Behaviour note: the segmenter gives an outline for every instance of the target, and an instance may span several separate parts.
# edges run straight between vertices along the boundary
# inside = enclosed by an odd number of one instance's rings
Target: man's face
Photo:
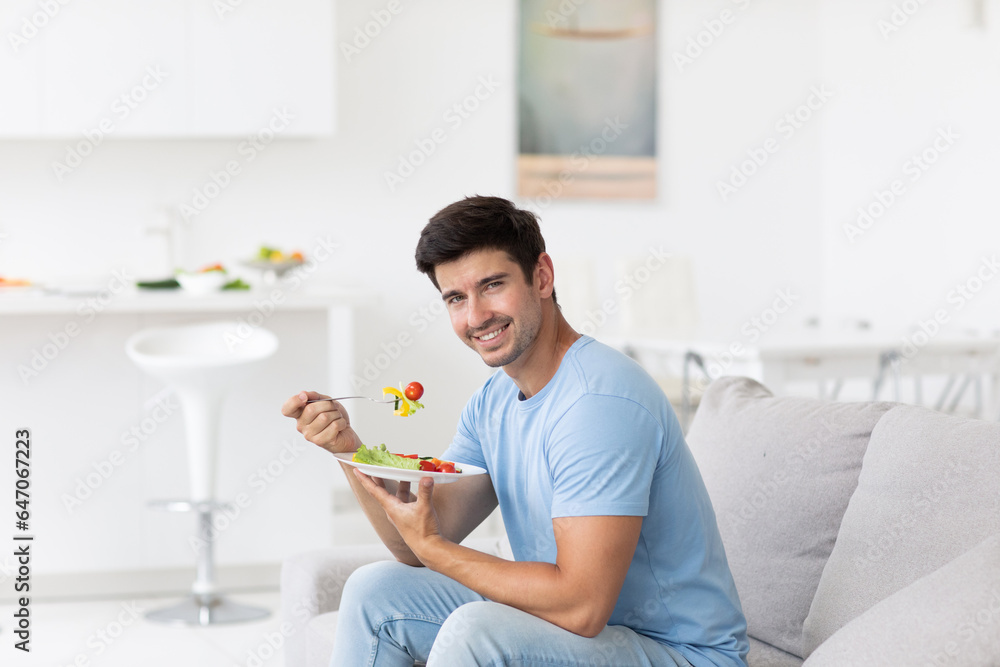
[[[479,354],[487,365],[493,367],[507,366],[519,358],[535,342],[542,323],[541,295],[538,290],[538,280],[534,280],[534,285],[528,284],[519,265],[502,250],[483,250],[467,254],[454,261],[438,265],[435,269],[435,275],[451,319],[453,329],[460,339]]]

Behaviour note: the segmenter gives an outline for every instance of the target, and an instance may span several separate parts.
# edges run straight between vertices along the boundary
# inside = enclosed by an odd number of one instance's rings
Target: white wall
[[[825,309],[831,319],[863,316],[904,332],[944,308],[950,333],[966,330],[995,331],[1000,327],[995,315],[1000,309],[1000,281],[988,282],[971,301],[965,302],[955,286],[977,276],[984,257],[991,258],[1000,250],[1000,227],[997,223],[996,163],[1000,148],[1000,91],[993,83],[1000,72],[1000,13],[992,0],[984,1],[986,24],[979,27],[973,17],[974,2],[922,3],[917,13],[897,15],[898,31],[893,29],[891,3],[829,2],[824,5],[822,42],[824,78],[838,96],[823,127],[822,154]],[[895,180],[901,194],[863,234],[850,241],[843,225],[857,223],[859,207],[879,212],[877,191],[885,202],[892,198],[884,193]]]
[[[557,260],[589,260],[595,267],[597,297],[615,298],[615,259],[660,247],[693,257],[699,309],[706,334],[740,341],[740,325],[772,303],[778,289],[789,289],[801,299],[783,323],[790,326],[815,315],[830,323],[861,318],[904,331],[944,300],[948,290],[1000,244],[990,181],[998,152],[996,58],[1000,16],[982,30],[969,28],[967,2],[929,3],[897,34],[883,41],[875,23],[892,12],[893,1],[664,0],[661,13],[660,198],[654,202],[556,202],[540,210],[550,250]],[[350,62],[338,48],[337,135],[329,140],[281,140],[256,155],[186,231],[186,259],[192,264],[246,257],[262,242],[309,248],[318,236],[331,234],[342,246],[314,279],[316,284],[363,285],[382,295],[360,311],[357,330],[359,371],[406,333],[412,340],[363,391],[376,394],[382,385],[418,379],[426,385],[428,410],[411,420],[395,420],[359,407],[354,422],[367,441],[432,452],[444,449],[466,397],[490,371],[453,338],[445,318],[420,314],[437,295],[413,266],[413,246],[428,215],[461,196],[477,193],[515,196],[515,2],[411,2]],[[148,276],[164,261],[155,240],[141,233],[164,204],[185,204],[227,160],[241,158],[235,141],[106,141],[61,183],[50,168],[67,150],[64,141],[0,143],[0,274],[44,281],[75,276],[106,276],[117,267]],[[123,472],[119,502],[105,502],[85,520],[60,515],[55,498],[46,533],[53,547],[37,566],[51,572],[187,564],[188,521],[151,515],[138,504],[155,492],[182,491],[185,474],[181,458],[169,455],[165,434],[144,454],[144,464]],[[288,472],[285,493],[268,492],[268,510],[223,540],[222,563],[274,561],[286,553],[333,541],[325,504],[336,472],[305,464]],[[46,395],[24,391],[15,379],[3,382],[4,426],[27,416],[39,433],[71,421],[75,438],[50,442],[60,457],[36,473],[40,492],[57,493],[107,451],[125,419],[114,405],[60,403],[52,412],[36,408]],[[261,461],[295,430],[277,414],[278,402],[310,380],[309,353],[323,354],[316,336],[296,337],[309,322],[290,317],[274,321],[296,352],[270,385],[248,392],[248,406],[234,408],[223,456],[235,455],[241,420],[259,420],[267,437],[253,447]],[[901,168],[908,155],[932,142],[936,127],[950,125],[962,135],[952,150],[856,244],[847,243],[840,226]],[[52,371],[48,392],[62,396],[110,386],[83,356]],[[108,317],[86,336],[133,383],[139,382],[117,349],[125,335],[145,322]],[[6,359],[41,342],[61,322],[42,318],[0,323]],[[439,127],[448,137],[416,172],[391,192],[383,175]],[[770,138],[778,148],[739,191],[722,201],[717,185]],[[337,43],[349,43],[383,1],[337,3]],[[995,327],[999,280],[961,312],[962,326]],[[496,82],[496,88],[458,128],[444,120],[445,111],[475,91],[482,78]],[[833,93],[791,136],[776,125],[824,86]],[[730,22],[690,64],[680,68],[674,58],[725,12]],[[232,477],[222,487],[233,494],[242,478]],[[259,539],[281,523],[280,539]],[[568,301],[576,285],[559,282]],[[127,547],[143,534],[141,548]]]

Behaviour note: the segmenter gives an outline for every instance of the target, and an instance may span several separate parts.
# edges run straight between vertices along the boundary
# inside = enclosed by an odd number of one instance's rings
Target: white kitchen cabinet
[[[117,138],[249,136],[267,128],[276,114],[293,119],[281,130],[282,136],[319,136],[332,134],[334,123],[334,76],[333,13],[331,0],[143,0],[93,0],[79,3],[62,0],[13,1],[2,22],[8,47],[0,50],[0,87],[4,98],[0,108],[0,136],[8,138],[75,138],[84,135]]]

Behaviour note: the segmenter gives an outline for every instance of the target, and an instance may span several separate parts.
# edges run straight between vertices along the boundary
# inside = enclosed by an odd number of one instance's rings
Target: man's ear
[[[541,298],[550,298],[554,290],[554,268],[551,256],[547,252],[542,252],[539,256],[534,272],[535,284]]]

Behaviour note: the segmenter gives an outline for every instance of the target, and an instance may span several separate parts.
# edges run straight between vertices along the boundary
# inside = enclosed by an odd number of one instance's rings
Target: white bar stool
[[[267,329],[255,328],[249,337],[237,336],[235,322],[211,322],[192,325],[147,329],[130,336],[126,344],[127,356],[145,372],[167,383],[177,394],[185,419],[191,496],[189,500],[153,501],[150,506],[169,511],[196,511],[199,516],[198,536],[201,547],[197,553],[197,575],[192,587],[192,596],[180,604],[146,613],[147,618],[153,621],[187,625],[207,625],[255,620],[269,616],[269,610],[236,603],[221,596],[215,584],[212,519],[213,512],[226,506],[215,499],[215,486],[220,413],[226,391],[251,377],[278,348],[278,338]]]

